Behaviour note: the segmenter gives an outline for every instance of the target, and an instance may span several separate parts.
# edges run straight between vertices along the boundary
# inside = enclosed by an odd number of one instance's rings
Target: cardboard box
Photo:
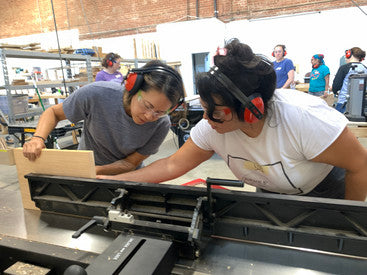
[[[15,163],[13,149],[0,149],[0,164],[5,165],[15,165]]]

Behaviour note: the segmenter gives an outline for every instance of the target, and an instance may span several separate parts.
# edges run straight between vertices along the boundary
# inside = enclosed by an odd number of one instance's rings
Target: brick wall
[[[107,0],[53,0],[58,31],[79,28],[80,39],[102,38],[155,31],[156,24],[176,21],[195,20],[196,16],[203,18],[214,17],[214,0],[170,0]],[[250,19],[313,11],[319,11],[331,9],[344,8],[354,6],[353,2],[349,0],[234,0],[217,0],[217,15],[219,19],[225,22],[236,20]],[[54,31],[54,22],[52,12],[51,0],[14,0],[10,1],[1,1],[2,9],[0,19],[0,39],[25,35]],[[367,4],[367,0],[360,0],[355,2],[362,6]]]

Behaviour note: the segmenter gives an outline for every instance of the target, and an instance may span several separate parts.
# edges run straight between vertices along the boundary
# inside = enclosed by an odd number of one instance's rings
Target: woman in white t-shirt
[[[367,189],[367,151],[358,141],[347,127],[347,119],[340,113],[330,107],[320,98],[292,90],[275,90],[276,76],[271,63],[263,57],[254,54],[250,47],[233,38],[214,58],[214,65],[209,72],[200,74],[197,79],[197,86],[201,99],[202,106],[205,112],[203,118],[191,131],[190,137],[182,147],[172,156],[159,160],[141,170],[110,177],[102,176],[98,178],[147,182],[160,182],[172,179],[182,175],[207,160],[215,153],[221,156],[237,178],[247,184],[256,186],[259,191],[285,194],[365,200]]]

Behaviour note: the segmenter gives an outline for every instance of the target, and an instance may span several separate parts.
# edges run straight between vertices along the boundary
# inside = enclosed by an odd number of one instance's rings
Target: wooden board
[[[351,130],[352,133],[358,138],[367,138],[367,127],[362,127],[348,126],[349,130]]]
[[[15,164],[13,152],[13,149],[0,149],[0,164],[3,165],[13,165]]]
[[[38,209],[35,205],[30,196],[30,192],[28,184],[28,180],[24,178],[24,175],[31,173],[37,173],[51,175],[68,176],[88,178],[96,178],[94,156],[92,151],[76,150],[43,149],[41,155],[37,160],[33,162],[24,157],[22,148],[14,148],[14,157],[17,170],[20,189],[22,197],[23,207],[26,209]]]

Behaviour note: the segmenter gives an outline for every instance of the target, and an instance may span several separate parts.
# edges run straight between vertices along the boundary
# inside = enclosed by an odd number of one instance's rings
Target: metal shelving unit
[[[28,51],[9,49],[0,49],[0,60],[4,78],[4,86],[0,86],[0,89],[5,89],[9,108],[8,118],[7,119],[1,111],[0,115],[3,116],[4,120],[11,124],[15,123],[16,119],[29,117],[41,114],[43,109],[33,110],[29,112],[21,114],[14,114],[12,99],[13,98],[12,91],[15,90],[30,89],[34,89],[34,85],[11,85],[9,78],[9,73],[7,63],[7,58],[32,59],[55,60],[60,60],[60,55],[55,53],[42,52],[34,51]],[[85,62],[87,70],[88,81],[80,82],[72,82],[62,81],[58,84],[53,83],[51,84],[37,84],[37,88],[48,88],[65,86],[66,87],[73,87],[85,85],[89,83],[93,82],[92,62],[98,62],[101,60],[96,57],[92,57],[88,55],[70,54],[61,54],[61,59],[66,63],[70,63],[70,61],[80,61]]]

